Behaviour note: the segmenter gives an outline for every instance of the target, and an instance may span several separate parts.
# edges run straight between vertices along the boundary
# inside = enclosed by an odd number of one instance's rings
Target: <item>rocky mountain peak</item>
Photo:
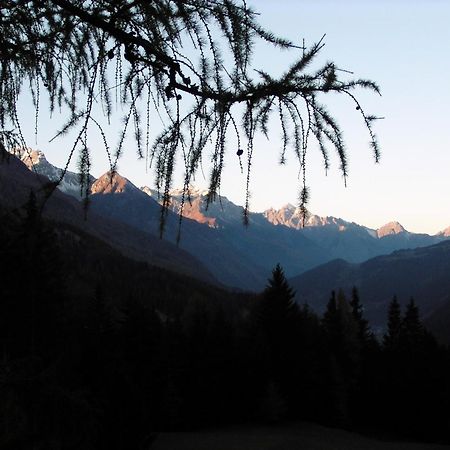
[[[200,197],[204,197],[208,194],[208,190],[204,190],[197,187],[193,185],[190,185],[185,193],[185,199],[191,198],[191,200]],[[163,195],[161,191],[158,195],[158,191],[147,186],[143,186],[139,189],[148,195],[157,199]],[[170,190],[170,196],[174,199],[180,199],[183,195],[183,190],[184,189],[180,188]]]
[[[398,222],[396,221],[392,221],[377,229],[377,236],[380,238],[390,235],[394,235],[406,232],[405,228]]]
[[[437,236],[444,237],[450,237],[450,226],[438,233],[437,232]]]
[[[192,198],[199,197],[203,197],[207,195],[208,194],[208,190],[201,189],[193,185],[189,185],[186,193],[185,194],[186,199],[189,195]],[[179,189],[174,189],[170,191],[170,195],[173,197],[182,197],[183,193],[183,189],[181,188]]]
[[[211,228],[215,228],[218,226],[217,217],[210,217],[206,211],[205,202],[206,202],[205,197],[209,191],[200,189],[192,185],[190,185],[184,197],[184,204],[182,209],[182,203],[183,189],[172,189],[170,192],[171,199],[169,207],[172,211],[179,215],[181,212],[184,217],[194,220],[199,223],[206,224]],[[139,189],[159,202],[162,202],[162,193],[148,187],[148,186],[144,186]]]
[[[39,173],[47,176],[46,172],[53,172],[59,170],[48,162],[43,152],[39,150],[31,149],[33,148],[17,148],[12,150],[11,153],[22,161],[26,165],[28,169],[37,171]]]
[[[309,214],[303,222],[302,210],[289,203],[277,210],[270,208],[263,213],[264,217],[271,223],[274,225],[283,225],[292,228],[298,229],[310,227],[322,227],[329,226],[336,228],[340,231],[346,230],[349,224],[349,223],[341,219],[329,216],[323,217],[317,215]]]
[[[42,151],[29,148],[22,148],[18,149],[14,149],[11,153],[20,159],[26,166],[30,170],[38,174],[46,177],[50,180],[58,183],[58,189],[63,192],[79,200],[81,199],[82,192],[79,175],[76,173],[70,171],[66,171],[62,179],[63,170],[53,165],[47,160],[45,155]],[[89,184],[93,183],[94,179],[91,175],[89,178]]]
[[[149,188],[151,187],[145,186],[143,186],[139,189],[146,194],[151,197],[154,197],[156,200],[158,197],[158,193],[156,190]]]
[[[26,166],[30,169],[34,166],[39,165],[50,165],[47,160],[43,152],[39,150],[34,150],[30,148],[23,148],[18,150],[16,156],[20,156],[19,157],[23,163],[24,162]]]
[[[92,184],[91,189],[91,194],[101,194],[122,193],[136,191],[140,190],[135,186],[126,178],[122,176],[117,172],[108,171],[100,177]]]

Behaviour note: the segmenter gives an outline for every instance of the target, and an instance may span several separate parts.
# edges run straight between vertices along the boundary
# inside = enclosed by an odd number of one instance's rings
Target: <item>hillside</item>
[[[351,263],[360,263],[376,256],[389,254],[396,250],[429,246],[447,239],[448,233],[443,232],[433,236],[409,232],[398,222],[390,222],[377,229],[373,229],[335,217],[310,215],[304,225],[299,209],[289,204],[277,210],[272,208],[262,213],[249,213],[249,227],[244,227],[242,222],[243,208],[233,203],[225,197],[219,196],[216,202],[207,205],[207,193],[191,186],[183,204],[183,190],[172,190],[170,208],[167,214],[163,239],[159,240],[161,212],[158,193],[147,187],[138,188],[126,177],[117,173],[106,173],[97,180],[91,179],[90,209],[88,216],[88,222],[98,215],[115,224],[114,228],[128,227],[128,236],[122,235],[117,243],[117,231],[103,234],[107,240],[118,248],[127,242],[129,254],[142,259],[142,254],[149,250],[165,248],[169,253],[155,263],[178,271],[176,259],[185,250],[184,255],[190,254],[202,264],[187,264],[188,273],[202,279],[209,271],[220,284],[239,289],[256,291],[263,289],[273,267],[280,262],[288,276],[293,277],[334,259],[342,259]],[[53,180],[57,179],[61,170],[49,164],[42,152],[32,151],[24,157],[35,176],[37,172],[46,173]],[[59,188],[70,194],[81,189],[76,174],[68,173]],[[142,245],[145,239],[153,241],[151,245]],[[102,226],[95,226],[97,234]],[[166,257],[172,252],[176,257]],[[180,224],[181,212],[184,217]]]
[[[280,229],[269,225],[259,215],[251,216],[249,227],[244,227],[241,214],[242,209],[231,204],[234,209],[230,214],[230,207],[219,216],[220,202],[210,208],[211,217],[216,217],[217,228],[185,217],[181,223],[181,238],[179,246],[199,259],[214,275],[222,284],[243,289],[259,290],[263,288],[275,264],[280,262],[289,274],[293,275],[304,271],[329,259],[325,250],[296,231],[284,227]],[[161,213],[160,206],[155,199],[133,185],[129,180],[117,173],[113,177],[111,186],[111,177],[107,172],[92,185],[91,210],[131,226],[144,232],[159,236],[159,229]],[[180,226],[180,220],[177,213],[169,211],[165,222],[164,240],[176,243]],[[228,221],[222,221],[222,216],[227,217]]]
[[[107,243],[125,255],[139,261],[144,261],[154,265],[176,271],[213,283],[218,283],[215,279],[203,265],[191,255],[170,242],[162,241],[159,238],[132,228],[121,222],[115,221],[100,215],[90,209],[87,214],[80,202],[56,189],[46,203],[43,211],[44,216],[56,222],[66,224],[77,228]],[[34,172],[29,171],[25,165],[13,156],[0,160],[0,205],[9,210],[19,210],[26,202],[32,190],[40,200],[43,200],[49,183],[48,179]]]
[[[398,296],[400,303],[405,304],[412,295],[419,306],[424,317],[429,316],[449,299],[450,287],[450,241],[445,241],[436,245],[410,250],[401,250],[385,256],[380,256],[359,264],[354,264],[341,260],[335,260],[316,268],[290,280],[293,287],[297,291],[296,298],[300,303],[307,302],[314,310],[323,311],[332,290],[337,290],[341,288],[346,292],[350,292],[353,285],[357,287],[365,307],[365,313],[374,326],[378,326],[384,322],[388,304],[392,298],[394,294]]]

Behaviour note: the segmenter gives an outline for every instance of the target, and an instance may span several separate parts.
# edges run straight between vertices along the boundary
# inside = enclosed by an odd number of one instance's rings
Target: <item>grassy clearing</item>
[[[449,450],[450,446],[402,442],[394,442],[382,441],[341,430],[328,428],[311,424],[302,423],[294,425],[271,427],[239,427],[223,430],[198,432],[160,433],[152,446],[151,450]]]

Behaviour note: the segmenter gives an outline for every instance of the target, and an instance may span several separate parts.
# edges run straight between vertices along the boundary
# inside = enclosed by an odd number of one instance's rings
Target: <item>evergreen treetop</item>
[[[383,338],[383,343],[386,349],[391,349],[395,348],[398,344],[402,323],[400,305],[395,294],[389,305],[388,312],[387,331]]]
[[[264,321],[272,324],[276,322],[278,327],[282,327],[286,325],[286,322],[293,318],[298,313],[298,307],[294,300],[295,293],[287,281],[283,269],[278,263],[272,272],[272,276],[268,281],[268,283],[262,295],[262,306]]]
[[[370,326],[368,320],[364,318],[364,309],[361,303],[359,293],[355,285],[352,289],[351,298],[349,304],[351,308],[352,314],[358,329],[358,338],[362,345],[366,345],[373,342],[374,337],[371,331]]]

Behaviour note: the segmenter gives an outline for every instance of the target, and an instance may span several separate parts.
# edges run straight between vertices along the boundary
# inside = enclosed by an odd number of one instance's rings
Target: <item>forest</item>
[[[0,268],[2,275],[2,298],[0,304],[0,425],[0,447],[7,449],[29,448],[32,442],[35,449],[129,449],[148,448],[160,431],[204,430],[234,424],[275,424],[293,420],[303,420],[370,434],[450,444],[450,349],[439,344],[423,325],[414,298],[402,309],[394,295],[387,311],[384,335],[375,335],[364,317],[364,300],[354,288],[352,292],[332,291],[324,316],[318,316],[305,305],[298,305],[281,267],[276,265],[264,291],[257,295],[226,291],[176,274],[127,259],[98,241],[42,218],[32,193],[23,214],[0,210]]]

